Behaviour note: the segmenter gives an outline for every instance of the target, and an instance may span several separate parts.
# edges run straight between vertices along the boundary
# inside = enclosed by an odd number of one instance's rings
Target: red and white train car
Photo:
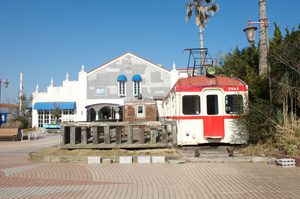
[[[209,143],[222,143],[239,144],[246,143],[247,139],[247,133],[241,132],[235,127],[234,122],[238,114],[242,114],[244,112],[248,94],[248,87],[242,80],[233,77],[217,76],[213,76],[209,77],[204,75],[202,76],[198,76],[190,77],[178,80],[164,100],[162,104],[163,112],[163,117],[165,121],[169,120],[173,120],[177,121],[177,137],[178,145],[195,145]]]

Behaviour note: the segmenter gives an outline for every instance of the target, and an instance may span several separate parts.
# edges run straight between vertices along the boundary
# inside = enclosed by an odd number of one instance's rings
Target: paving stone
[[[193,158],[187,159],[187,163],[183,164],[98,164],[72,163],[38,163],[28,161],[28,153],[59,144],[59,138],[54,143],[47,134],[43,139],[34,140],[29,142],[0,142],[0,198],[21,198],[28,199],[33,198],[37,199],[42,198],[117,198],[121,199],[130,198],[220,198],[295,198],[299,198],[300,171],[300,167],[292,167],[285,169],[276,166],[272,166],[262,163],[248,163],[251,158],[213,158],[219,161],[230,160],[230,163],[195,162],[189,164],[189,161],[203,159],[209,158]],[[232,161],[239,161],[244,160],[248,161],[235,163]],[[102,160],[111,158],[101,156]]]
[[[277,160],[275,158],[272,158],[268,159],[268,164],[272,165],[276,165],[277,164]]]
[[[151,157],[149,156],[138,156],[138,163],[151,163],[151,159],[150,161]]]
[[[252,157],[252,161],[255,162],[268,162],[269,157]]]
[[[119,163],[132,163],[132,156],[120,156],[119,159]]]
[[[152,156],[152,163],[165,163],[165,156]]]
[[[99,156],[89,156],[88,159],[88,163],[101,163],[101,157]]]
[[[185,160],[181,159],[176,159],[178,160],[169,160],[169,164],[181,164],[185,163]]]
[[[112,163],[112,159],[103,159],[102,162],[104,164],[111,164]]]

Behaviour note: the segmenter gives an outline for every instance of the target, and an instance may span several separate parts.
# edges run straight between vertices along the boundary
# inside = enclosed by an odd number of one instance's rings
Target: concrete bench
[[[27,136],[28,138],[29,141],[31,139],[29,138],[34,136],[36,140],[37,136],[38,135],[43,133],[35,128],[30,128],[32,129],[23,129],[21,130],[22,134],[22,139],[21,139],[23,142],[24,136]]]
[[[0,129],[0,140],[5,141],[20,141],[21,139],[21,134],[19,132],[18,128],[9,128],[7,129]]]

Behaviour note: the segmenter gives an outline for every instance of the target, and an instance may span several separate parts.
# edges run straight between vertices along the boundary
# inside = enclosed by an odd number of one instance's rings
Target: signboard
[[[97,96],[107,96],[107,88],[103,87],[96,87],[94,91],[94,95]]]
[[[2,124],[6,124],[6,113],[1,113],[0,116],[1,117],[0,126]]]
[[[60,128],[60,125],[43,125],[43,128]]]

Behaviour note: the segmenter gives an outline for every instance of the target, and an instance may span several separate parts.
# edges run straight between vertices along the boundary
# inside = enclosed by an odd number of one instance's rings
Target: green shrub
[[[22,116],[20,116],[12,120],[12,122],[17,122],[18,121],[22,123],[23,127],[24,128],[28,128],[29,124],[28,120],[24,117]]]

